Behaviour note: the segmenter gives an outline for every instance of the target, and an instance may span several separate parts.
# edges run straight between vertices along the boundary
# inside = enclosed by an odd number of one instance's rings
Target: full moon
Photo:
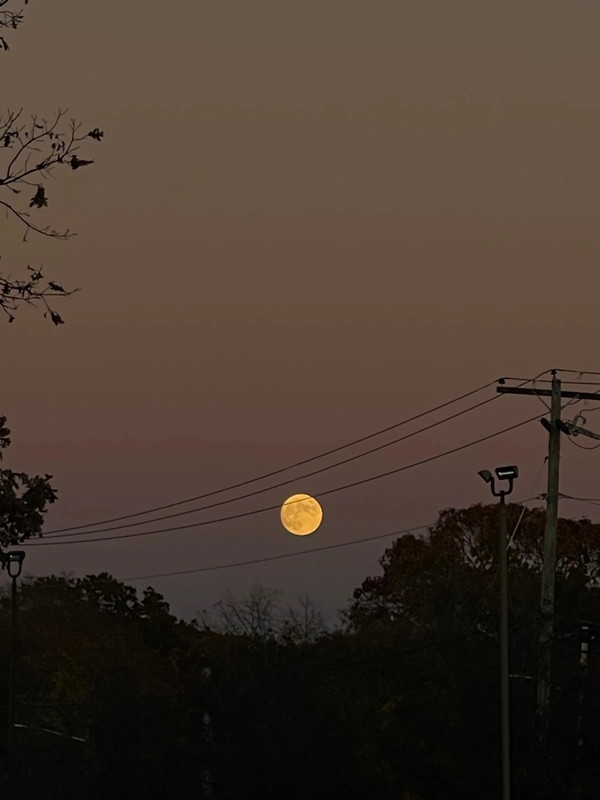
[[[316,499],[306,494],[294,494],[285,501],[282,506],[280,515],[282,524],[286,530],[295,535],[307,535],[316,531],[320,525],[323,518],[322,508]]]

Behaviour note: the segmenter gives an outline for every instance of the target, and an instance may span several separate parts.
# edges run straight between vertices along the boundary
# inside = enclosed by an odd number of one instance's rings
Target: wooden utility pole
[[[560,429],[559,424],[561,420],[561,382],[553,374],[551,400],[551,413],[549,427],[548,460],[545,527],[544,538],[540,608],[539,655],[537,693],[537,709],[542,739],[545,740],[549,722],[551,682],[551,660],[554,631],[555,582],[559,487]]]
[[[559,486],[560,432],[569,433],[569,428],[561,421],[561,397],[598,400],[599,394],[573,391],[562,391],[561,382],[556,376],[556,370],[552,370],[552,389],[525,388],[500,386],[496,388],[499,393],[547,396],[551,398],[550,420],[542,419],[542,423],[549,432],[547,489],[540,608],[541,623],[540,628],[537,697],[537,712],[543,741],[545,742],[549,724],[552,669],[551,655],[554,632],[554,609]]]

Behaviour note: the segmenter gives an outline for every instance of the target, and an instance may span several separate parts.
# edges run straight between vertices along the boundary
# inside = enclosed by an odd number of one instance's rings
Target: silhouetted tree
[[[27,123],[23,118],[23,109],[9,110],[0,117],[0,148],[4,161],[0,171],[0,188],[5,199],[0,199],[0,206],[4,207],[7,217],[14,217],[22,227],[24,242],[30,232],[54,239],[68,239],[76,235],[67,228],[62,230],[36,220],[45,214],[49,199],[45,182],[56,170],[69,168],[74,171],[95,162],[78,156],[79,143],[88,138],[100,142],[104,133],[97,127],[85,134],[80,134],[81,124],[73,118],[65,125],[65,111],[59,108],[52,119],[41,118],[33,114]],[[63,323],[61,316],[50,307],[49,300],[74,294],[78,289],[65,289],[59,282],[45,279],[42,268],[27,265],[28,274],[19,280],[5,272],[0,275],[0,308],[6,313],[9,322],[15,321],[14,313],[22,303],[45,307],[44,315],[56,325]],[[0,29],[16,29],[23,19],[23,14],[11,0],[0,0]],[[0,35],[0,50],[9,50],[5,36]],[[25,191],[27,195],[23,201],[16,196]]]
[[[428,663],[421,671],[406,674],[386,721],[395,734],[382,740],[391,763],[401,763],[402,755],[410,752],[409,743],[420,739],[425,746],[411,754],[409,787],[420,797],[488,796],[498,781],[498,585],[497,562],[498,506],[474,506],[464,510],[445,510],[426,537],[405,536],[393,543],[381,560],[383,574],[366,579],[356,592],[348,616],[349,630],[374,642],[400,640],[407,646],[430,648]],[[556,641],[554,651],[554,676],[552,742],[554,757],[543,769],[552,776],[550,791],[562,797],[574,797],[578,706],[581,688],[578,673],[578,640],[564,637],[583,620],[600,625],[600,592],[598,588],[598,559],[600,555],[600,527],[587,520],[560,520],[558,529],[557,552]],[[509,551],[513,774],[517,790],[542,798],[555,795],[540,793],[540,773],[535,771],[535,697],[541,561],[545,514],[538,509],[526,512]],[[585,717],[589,724],[599,712],[598,691],[590,689],[585,702]],[[515,526],[523,508],[517,505],[508,505],[509,531]],[[587,761],[594,764],[595,737],[586,742]],[[409,732],[405,720],[414,714]],[[599,675],[597,664],[589,673]]]
[[[31,477],[25,473],[3,468],[0,471],[0,548],[20,543],[32,537],[40,535],[44,516],[48,505],[57,500],[57,494],[50,484],[51,475]],[[0,462],[3,457],[3,451],[11,444],[10,431],[6,425],[6,417],[0,415]]]
[[[279,601],[282,591],[268,587],[256,582],[247,594],[235,597],[231,591],[225,591],[223,598],[214,604],[212,613],[204,611],[201,616],[201,621],[204,627],[223,634],[248,637],[261,641],[282,641],[286,643],[305,643],[314,641],[327,632],[327,624],[319,607],[315,600],[306,594],[299,597],[296,605],[282,605]]]
[[[225,592],[223,598],[214,604],[212,616],[204,611],[203,618],[204,625],[224,634],[228,634],[236,636],[245,636],[255,640],[264,641],[275,640],[278,632],[278,607],[277,600],[281,591],[264,586],[257,582],[245,596],[236,597],[229,591]]]
[[[149,586],[140,592],[109,575],[24,579],[20,593],[20,651],[17,690],[18,749],[23,769],[19,797],[37,797],[43,784],[46,796],[102,798],[116,791],[129,796],[197,798],[209,784],[214,798],[259,797],[263,800],[364,800],[461,800],[465,797],[498,797],[499,785],[497,506],[477,506],[443,512],[426,537],[400,537],[382,556],[383,574],[366,580],[356,592],[342,628],[316,634],[309,602],[296,632],[288,630],[274,591],[257,586],[244,599],[226,595],[235,610],[252,612],[224,632],[175,619],[163,597]],[[588,520],[559,520],[557,614],[552,717],[552,762],[546,765],[550,788],[542,786],[532,737],[535,702],[536,636],[544,513],[529,511],[510,547],[513,797],[546,800],[595,797],[600,759],[600,672],[593,642],[587,674],[580,674],[578,624],[583,614],[591,627],[600,622],[597,576],[599,529]],[[9,596],[0,593],[0,691],[7,675]],[[513,504],[508,508],[510,529],[523,509]]]
[[[140,600],[135,589],[104,573],[80,578],[50,576],[22,581],[19,605],[20,654],[18,676],[16,718],[19,725],[18,744],[20,778],[19,795],[25,798],[39,796],[39,786],[44,785],[49,797],[60,797],[71,791],[74,775],[81,785],[67,797],[105,798],[117,785],[122,796],[154,798],[197,796],[197,771],[204,764],[203,740],[190,723],[195,711],[190,702],[192,680],[199,680],[201,656],[197,648],[195,657],[190,651],[199,633],[170,614],[163,597],[148,586]],[[0,682],[6,682],[8,650],[9,598],[0,598]],[[185,670],[194,666],[192,677]]]

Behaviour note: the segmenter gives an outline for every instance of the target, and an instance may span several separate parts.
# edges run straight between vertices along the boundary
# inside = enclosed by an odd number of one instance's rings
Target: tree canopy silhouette
[[[23,472],[18,472],[5,468],[0,468],[0,548],[20,543],[30,538],[41,535],[44,516],[48,504],[54,503],[57,498],[56,490],[50,484],[51,475],[37,476],[32,477]],[[6,425],[6,417],[0,415],[0,462],[3,457],[3,451],[11,444],[10,431]]]
[[[350,604],[343,627],[326,630],[305,602],[306,616],[290,616],[277,604],[277,591],[257,585],[242,598],[226,593],[215,614],[215,627],[175,619],[163,597],[151,587],[139,591],[106,573],[79,578],[60,576],[23,579],[19,596],[20,647],[17,694],[19,797],[38,797],[41,784],[52,797],[105,797],[115,785],[126,795],[160,798],[174,794],[183,800],[209,792],[224,800],[246,797],[328,800],[461,800],[465,797],[499,797],[499,753],[497,505],[444,510],[426,537],[399,537],[382,557],[382,574],[364,579]],[[587,520],[560,519],[558,536],[557,633],[553,655],[552,758],[543,765],[549,780],[542,786],[534,734],[536,649],[544,511],[527,510],[510,547],[511,724],[514,797],[547,800],[596,797],[600,774],[600,654],[592,634],[587,672],[581,673],[579,622],[585,618],[588,634],[600,625],[597,565],[600,554],[600,527]],[[10,596],[0,591],[0,690],[7,685]],[[512,503],[507,510],[512,531],[524,508]]]
[[[438,757],[444,756],[442,774],[448,776],[449,765],[459,766],[452,788],[447,786],[439,795],[453,796],[459,790],[472,796],[487,796],[499,779],[498,612],[499,607],[498,552],[498,505],[476,505],[466,509],[445,509],[425,537],[405,536],[395,541],[381,558],[382,574],[365,579],[356,591],[347,616],[350,630],[373,647],[398,640],[432,648],[420,675],[408,673],[398,698],[389,707],[385,729],[396,732],[384,745],[389,752],[392,742],[414,742],[414,736],[429,744],[436,743]],[[580,663],[580,638],[600,629],[600,526],[587,519],[559,519],[557,541],[556,608],[556,636],[553,648],[552,730],[549,761],[536,750],[535,722],[540,590],[545,514],[541,508],[525,512],[509,548],[509,615],[513,780],[524,796],[549,797],[590,796],[581,787],[598,785],[597,717],[600,710],[598,652],[594,646],[584,685]],[[429,756],[417,748],[410,762],[410,784],[421,797],[435,796],[430,781],[436,769]],[[508,504],[509,532],[514,530],[524,508],[516,504]],[[588,762],[587,774],[576,777],[577,763],[584,755]],[[470,774],[460,755],[461,750],[470,753]],[[409,740],[404,717],[413,715]],[[540,785],[543,772],[548,778],[547,795]],[[394,757],[401,760],[402,753],[396,749]]]

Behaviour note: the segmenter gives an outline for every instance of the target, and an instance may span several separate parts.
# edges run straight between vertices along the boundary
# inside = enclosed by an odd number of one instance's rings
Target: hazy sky
[[[32,1],[2,60],[4,107],[50,116],[59,107],[106,134],[101,146],[90,140],[79,155],[96,158],[96,165],[46,182],[50,205],[35,219],[79,232],[67,243],[32,237],[23,245],[18,226],[3,217],[0,232],[2,267],[14,274],[39,263],[59,282],[84,290],[56,307],[68,323],[55,330],[41,315],[24,310],[13,325],[2,324],[4,376],[1,408],[14,434],[7,465],[31,473],[51,473],[61,498],[48,515],[47,528],[89,522],[172,502],[258,475],[361,436],[504,375],[528,377],[553,366],[600,371],[598,340],[600,178],[597,153],[600,130],[600,8],[596,2],[381,2],[186,2],[172,7],[152,0],[91,4]],[[314,536],[300,540],[282,531],[276,511],[212,526],[115,542],[29,549],[26,564],[30,574],[108,572],[123,578],[293,552],[433,521],[440,509],[489,499],[476,470],[514,461],[522,468],[515,499],[544,491],[545,432],[537,422],[517,431],[415,470],[321,498],[326,521]],[[188,617],[218,599],[226,588],[243,593],[257,580],[293,596],[307,590],[331,610],[342,606],[363,577],[375,573],[385,540],[238,569],[152,580],[178,613]],[[482,409],[373,456],[210,513],[216,516],[277,504],[295,491],[315,493],[443,451],[543,411],[536,398],[504,397]],[[561,490],[599,497],[598,451],[584,452],[564,441]],[[561,514],[593,516],[594,507],[563,503]]]

